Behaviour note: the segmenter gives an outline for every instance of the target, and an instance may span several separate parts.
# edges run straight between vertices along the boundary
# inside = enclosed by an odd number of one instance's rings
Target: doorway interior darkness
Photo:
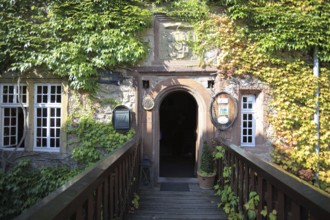
[[[159,154],[160,158],[159,171],[160,177],[179,177],[190,178],[195,176],[195,165],[196,163],[195,159],[197,119],[197,104],[193,96],[187,92],[181,91],[177,91],[169,94],[165,97],[161,104],[160,109],[160,149]]]

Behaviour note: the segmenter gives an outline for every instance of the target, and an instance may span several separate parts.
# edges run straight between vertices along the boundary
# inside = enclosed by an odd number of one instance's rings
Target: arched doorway
[[[177,177],[190,178],[195,176],[196,154],[195,156],[196,147],[198,107],[195,99],[192,95],[185,91],[175,91],[170,93],[162,100],[159,111],[160,126],[159,159],[159,177]]]

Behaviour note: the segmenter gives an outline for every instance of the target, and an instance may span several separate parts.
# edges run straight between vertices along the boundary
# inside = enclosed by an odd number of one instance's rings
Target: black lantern
[[[208,80],[208,83],[207,88],[214,88],[214,80]]]
[[[144,89],[148,89],[149,87],[149,80],[143,80],[142,83],[142,85]]]
[[[114,129],[118,132],[126,132],[130,130],[131,126],[131,113],[129,109],[125,106],[121,105],[122,106],[118,106],[113,110],[113,114],[112,119]]]

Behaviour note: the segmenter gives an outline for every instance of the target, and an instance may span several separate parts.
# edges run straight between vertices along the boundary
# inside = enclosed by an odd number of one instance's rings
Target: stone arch
[[[157,182],[162,180],[158,178],[159,176],[159,153],[160,148],[159,143],[160,136],[159,115],[159,110],[162,102],[166,96],[173,92],[181,91],[189,93],[195,100],[197,104],[197,110],[198,114],[197,119],[197,131],[195,161],[198,162],[199,148],[205,139],[214,138],[214,128],[211,122],[209,115],[209,106],[211,99],[211,91],[206,88],[201,84],[194,80],[189,78],[171,78],[160,82],[153,87],[147,95],[153,98],[155,103],[154,108],[150,111],[146,113],[145,122],[147,126],[149,125],[149,132],[146,132],[144,139],[148,137],[149,141],[144,141],[144,146],[152,159],[154,166],[154,180]]]

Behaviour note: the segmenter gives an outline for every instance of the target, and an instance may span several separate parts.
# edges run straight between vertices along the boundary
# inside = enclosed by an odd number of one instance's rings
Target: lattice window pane
[[[9,104],[14,104],[19,103],[18,94],[20,92],[22,100],[22,103],[26,104],[27,102],[27,87],[24,85],[20,86],[20,90],[18,91],[18,89],[17,85],[3,85],[2,88],[1,94],[2,96],[0,100],[2,100],[2,103]]]
[[[48,101],[48,86],[44,85],[46,86],[37,86],[37,103],[47,103]]]
[[[4,108],[3,115],[4,122],[3,127],[3,143],[5,147],[10,146],[16,146],[18,141],[18,124],[16,118],[18,118],[18,112],[17,108]]]
[[[244,146],[254,146],[255,144],[255,122],[256,124],[254,117],[255,111],[254,113],[255,98],[252,94],[247,96],[243,96],[242,99],[242,105],[241,130],[241,144]]]
[[[14,101],[14,86],[4,85],[3,88],[3,103],[13,103]]]
[[[51,96],[50,100],[50,103],[61,103],[61,86],[51,86],[51,93],[50,98]]]
[[[60,85],[36,85],[36,95],[37,99],[35,103],[36,107],[37,107],[36,112],[37,117],[36,122],[36,138],[35,136],[36,143],[36,147],[50,150],[59,149],[60,145],[60,140],[61,118],[61,97],[62,89]]]
[[[22,101],[25,107],[27,103],[27,86],[22,84],[19,88],[16,84],[0,84],[0,115],[1,119],[0,130],[0,146],[7,147],[16,147],[19,142],[23,136],[24,124],[24,117],[22,108],[19,101]],[[22,149],[24,146],[24,142],[20,146]],[[19,97],[19,93],[21,94]]]

